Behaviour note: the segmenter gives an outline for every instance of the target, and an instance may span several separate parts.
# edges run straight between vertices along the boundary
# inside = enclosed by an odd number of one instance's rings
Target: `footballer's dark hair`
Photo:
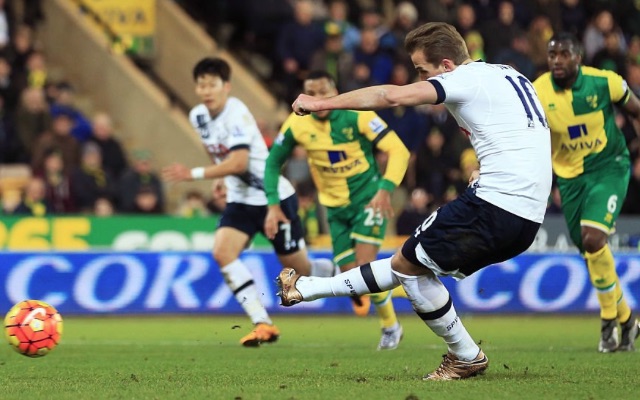
[[[325,71],[321,70],[316,70],[309,72],[304,80],[310,80],[327,79],[333,87],[336,87],[336,82],[333,76],[329,73]]]
[[[224,60],[220,58],[214,57],[208,57],[201,60],[194,66],[193,71],[193,77],[194,81],[200,77],[208,74],[215,76],[219,76],[223,82],[229,82],[231,75],[231,69],[228,63]]]
[[[571,43],[573,49],[576,54],[583,55],[583,49],[582,44],[574,34],[569,32],[560,32],[553,35],[549,41],[549,44],[553,42],[567,42]]]

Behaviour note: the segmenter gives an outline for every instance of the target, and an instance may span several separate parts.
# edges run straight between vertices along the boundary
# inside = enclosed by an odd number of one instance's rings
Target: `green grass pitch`
[[[445,347],[414,314],[402,314],[400,319],[405,329],[405,337],[397,351],[376,352],[379,329],[376,317],[359,318],[352,316],[299,316],[277,315],[273,317],[283,334],[279,342],[256,348],[242,348],[237,341],[251,328],[245,316],[213,316],[65,318],[64,332],[60,346],[44,358],[30,359],[16,353],[7,345],[0,347],[0,399],[67,399],[229,399],[233,400],[270,399],[300,400],[315,399],[397,399],[402,400],[451,399],[637,399],[637,386],[640,381],[640,353],[600,354],[596,351],[600,324],[598,316],[463,316],[463,322],[490,359],[490,367],[485,375],[463,381],[443,382],[423,382],[420,377],[438,366]]]

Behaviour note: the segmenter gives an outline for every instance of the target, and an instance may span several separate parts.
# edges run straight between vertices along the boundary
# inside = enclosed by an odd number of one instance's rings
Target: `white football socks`
[[[260,300],[253,278],[247,267],[243,263],[240,259],[236,259],[229,264],[221,268],[221,271],[227,284],[232,291],[236,299],[254,324],[261,323],[266,323],[271,325],[272,323],[264,306]]]
[[[420,276],[409,276],[394,272],[402,284],[417,314],[434,333],[444,339],[448,346],[450,352],[457,356],[460,360],[469,361],[475,359],[480,350],[463,325],[454,308],[449,293],[442,283],[435,275],[431,274]]]
[[[386,291],[398,286],[400,282],[391,270],[391,258],[379,260],[360,266],[339,274],[330,278],[308,277],[300,277],[296,284],[296,288],[302,295],[305,301],[311,301],[319,298],[360,295],[372,293],[373,289],[377,292]]]

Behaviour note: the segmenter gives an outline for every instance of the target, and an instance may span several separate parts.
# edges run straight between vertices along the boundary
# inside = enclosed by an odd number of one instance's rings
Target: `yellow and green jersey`
[[[266,162],[264,185],[269,205],[278,204],[280,200],[277,191],[277,184],[281,168],[288,158],[296,145],[300,145],[306,149],[311,175],[318,191],[320,203],[327,207],[342,207],[354,203],[368,202],[379,188],[391,191],[401,182],[406,171],[410,154],[399,138],[375,112],[367,111],[333,110],[326,119],[319,119],[315,115],[299,116],[293,114],[285,121]],[[389,155],[385,173],[381,178],[374,154],[374,147]]]
[[[581,66],[576,81],[570,89],[564,89],[557,86],[553,80],[550,72],[545,73],[533,83],[546,114],[552,137],[552,159],[554,172],[559,177],[568,179],[609,166],[629,162],[629,155],[624,136],[615,122],[614,104],[623,105],[629,100],[630,92],[623,78],[614,72]]]

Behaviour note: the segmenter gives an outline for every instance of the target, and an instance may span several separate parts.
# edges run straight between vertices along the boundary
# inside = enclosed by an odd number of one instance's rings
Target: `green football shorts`
[[[387,226],[387,220],[370,208],[365,208],[366,203],[352,204],[344,207],[328,208],[327,214],[332,242],[334,263],[340,267],[356,260],[354,250],[356,242],[370,243],[379,246],[382,244]]]
[[[598,229],[608,234],[612,232],[617,218],[619,214],[627,193],[630,172],[629,168],[609,168],[593,172],[587,173],[571,179],[558,178],[557,180],[562,202],[562,209],[572,240],[582,253],[584,252],[581,237],[581,226],[588,226]]]

